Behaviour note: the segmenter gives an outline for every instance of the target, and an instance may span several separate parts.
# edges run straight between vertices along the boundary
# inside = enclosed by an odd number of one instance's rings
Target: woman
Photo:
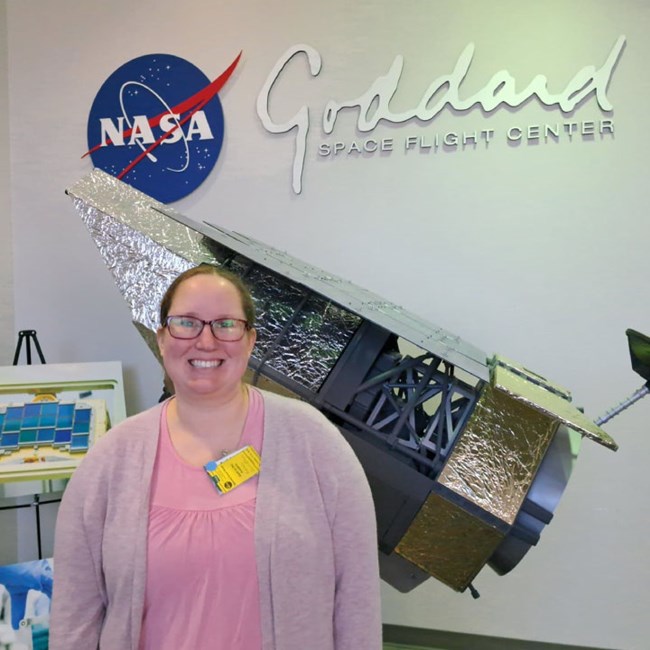
[[[246,386],[242,379],[256,339],[253,300],[237,277],[206,264],[179,275],[161,301],[158,343],[166,372],[176,388],[173,398],[116,426],[92,448],[68,484],[58,515],[55,548],[55,576],[50,635],[50,650],[259,650],[374,650],[381,647],[378,572],[374,511],[368,485],[357,459],[336,428],[311,406]],[[249,445],[261,454],[260,474],[221,494],[202,466]]]

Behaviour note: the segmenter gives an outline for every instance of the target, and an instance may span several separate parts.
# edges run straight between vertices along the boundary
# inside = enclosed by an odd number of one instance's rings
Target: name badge
[[[239,450],[235,451],[220,459],[211,461],[205,464],[204,468],[208,475],[214,483],[218,491],[223,494],[227,493],[251,478],[259,474],[261,461],[259,454],[253,446],[249,445]]]

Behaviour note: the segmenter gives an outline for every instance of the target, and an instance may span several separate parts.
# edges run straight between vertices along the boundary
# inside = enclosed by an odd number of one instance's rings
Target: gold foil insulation
[[[445,584],[458,591],[463,591],[485,564],[492,553],[506,534],[438,494],[431,492],[420,511],[394,551]]]
[[[490,383],[485,386],[470,418],[459,436],[436,482],[441,486],[432,491],[395,549],[398,554],[458,591],[463,591],[488,560],[514,523],[548,449],[561,423],[613,449],[617,446],[608,435],[571,405],[569,392],[512,363],[496,357],[493,361]]]
[[[438,479],[441,484],[508,524],[513,523],[558,425],[556,420],[515,399],[497,387],[486,385],[472,415],[456,444]]]

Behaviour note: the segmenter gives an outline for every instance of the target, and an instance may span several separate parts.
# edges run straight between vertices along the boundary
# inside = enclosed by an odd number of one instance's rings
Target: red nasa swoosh
[[[198,111],[202,109],[223,87],[234,71],[242,55],[241,51],[227,69],[217,78],[207,86],[182,102],[171,108],[174,113],[181,114],[190,111],[171,129],[165,133],[132,161],[116,178],[121,179],[153,150],[185,123]],[[147,121],[151,127],[159,126],[160,120],[168,113],[166,111],[152,118]],[[99,149],[103,145],[99,144],[85,153],[82,158],[87,156]],[[129,129],[124,132],[124,137],[129,137],[133,129]],[[110,138],[105,143],[110,144]]]

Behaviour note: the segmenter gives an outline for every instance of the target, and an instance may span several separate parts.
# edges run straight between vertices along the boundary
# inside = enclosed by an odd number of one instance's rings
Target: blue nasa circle
[[[91,107],[87,127],[88,147],[94,166],[116,177],[167,132],[178,127],[166,140],[147,153],[121,180],[164,203],[174,202],[193,192],[208,176],[216,163],[222,146],[224,134],[224,119],[222,107],[217,94],[204,106],[179,127],[178,126],[194,108],[181,112],[177,107],[210,84],[208,77],[191,63],[177,56],[166,54],[150,54],[129,61],[113,72],[100,88]],[[166,115],[158,125],[149,122],[160,115]]]

